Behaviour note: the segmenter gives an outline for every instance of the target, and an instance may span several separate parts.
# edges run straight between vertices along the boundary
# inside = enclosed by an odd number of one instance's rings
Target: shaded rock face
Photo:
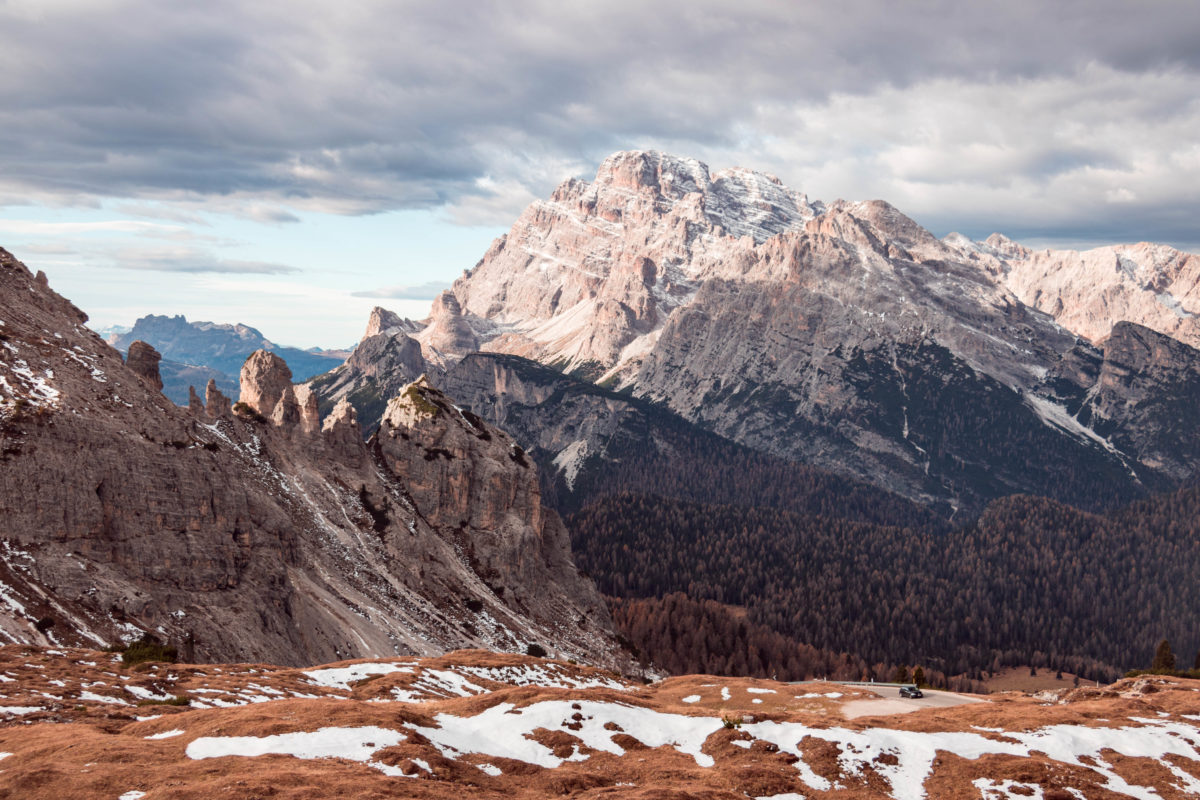
[[[579,577],[555,527],[562,524],[535,504],[515,465],[509,473],[489,466],[497,459],[481,437],[459,440],[457,481],[487,484],[491,504],[484,519],[502,520],[498,533],[438,515],[434,525],[418,510],[406,481],[425,474],[428,463],[406,468],[398,445],[384,456],[367,448],[347,403],[316,433],[300,435],[315,420],[311,396],[278,379],[287,372],[271,358],[254,359],[247,383],[256,409],[267,409],[273,418],[262,422],[229,413],[228,400],[210,383],[204,418],[174,406],[83,325],[83,315],[33,277],[8,254],[0,250],[0,310],[7,355],[0,365],[0,535],[6,542],[0,561],[17,605],[6,605],[2,628],[18,641],[106,643],[152,630],[176,643],[193,642],[197,658],[304,664],[341,657],[441,652],[466,645],[523,651],[527,643],[555,638],[563,652],[582,659],[609,661],[616,650],[606,613],[592,585]],[[461,556],[474,548],[489,555],[480,563],[499,573],[533,577],[542,597],[520,605],[516,591],[500,596],[505,583]],[[43,615],[56,620],[49,634],[33,625]],[[486,471],[487,479],[472,474],[469,463]],[[510,511],[501,507],[506,493],[514,500]],[[484,426],[479,436],[503,436]]]
[[[126,365],[134,372],[146,380],[148,384],[161,391],[164,387],[159,370],[159,363],[162,356],[152,347],[143,341],[134,341],[129,346],[128,353],[126,359]]]
[[[215,379],[211,379],[207,382],[205,395],[206,411],[209,417],[218,418],[226,417],[230,414],[231,406],[230,400],[217,388]]]
[[[391,472],[403,482],[417,511],[435,527],[458,531],[467,562],[489,589],[520,608],[536,610],[539,615],[559,616],[566,608],[560,599],[544,595],[542,588],[549,572],[559,582],[577,570],[567,557],[569,546],[566,531],[556,514],[543,509],[536,469],[531,459],[509,435],[489,425],[469,411],[460,410],[422,376],[389,402],[382,421],[369,444]],[[569,598],[579,621],[606,616],[603,609],[582,593]]]
[[[1139,462],[1150,466],[1179,482],[1191,480],[1200,470],[1200,430],[1194,422],[1200,415],[1200,352],[1170,337],[1134,323],[1119,322],[1102,344],[1103,358],[1094,382],[1083,399],[1078,417],[1087,421],[1091,429],[1106,437],[1122,451],[1135,454]]]

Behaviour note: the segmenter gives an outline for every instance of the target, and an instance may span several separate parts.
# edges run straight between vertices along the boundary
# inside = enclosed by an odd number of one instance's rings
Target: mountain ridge
[[[389,403],[387,419],[370,442],[364,440],[350,404],[342,404],[318,426],[315,397],[290,382],[290,372],[279,355],[261,350],[242,367],[242,398],[233,405],[212,382],[183,409],[161,395],[157,353],[144,344],[130,347],[130,364],[83,325],[87,317],[5,251],[0,252],[0,463],[0,578],[11,601],[0,612],[0,635],[7,640],[46,644],[111,644],[151,633],[191,649],[197,658],[305,663],[331,656],[435,653],[470,644],[517,651],[541,641],[577,658],[613,664],[620,657],[604,602],[572,563],[566,533],[557,515],[542,508],[536,469],[518,458],[508,434],[462,415],[434,388],[418,384]]]
[[[1116,504],[1193,479],[1200,461],[1200,440],[1184,431],[1165,452],[1171,423],[1146,405],[1157,390],[1187,405],[1195,349],[1173,349],[1174,366],[1155,371],[1155,392],[1146,384],[1126,396],[1104,351],[1120,321],[1112,319],[1094,342],[1022,299],[1016,266],[1043,257],[997,234],[980,244],[953,234],[940,240],[887,202],[813,202],[769,176],[748,170],[709,171],[703,163],[649,151],[630,151],[606,158],[593,181],[567,180],[545,200],[536,201],[434,305],[427,322],[372,329],[370,350],[403,349],[407,363],[381,356],[395,380],[419,371],[448,376],[465,356],[477,351],[514,354],[658,403],[685,419],[750,447],[879,485],[920,502],[977,512],[991,499],[1016,492],[1046,494],[1090,508]],[[341,371],[332,396],[371,395],[366,348],[354,373]],[[1179,268],[1181,287],[1200,263],[1190,257],[1166,258],[1161,247],[1140,250]],[[1129,303],[1109,308],[1139,308],[1149,331],[1157,318],[1143,305]],[[1179,313],[1190,300],[1180,288]]]

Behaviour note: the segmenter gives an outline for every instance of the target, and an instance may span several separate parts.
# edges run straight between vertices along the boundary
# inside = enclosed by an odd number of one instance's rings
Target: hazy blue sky
[[[0,0],[0,242],[104,326],[153,312],[252,324],[282,344],[342,346],[357,340],[374,303],[420,318],[434,292],[473,264],[527,203],[569,176],[590,177],[602,157],[620,149],[657,148],[706,161],[714,169],[737,165],[767,170],[816,199],[885,198],[941,236],[955,229],[977,238],[998,230],[1031,244],[1079,245],[1148,239],[1200,250],[1200,16],[1194,2],[882,2],[527,2],[163,2],[159,0]]]

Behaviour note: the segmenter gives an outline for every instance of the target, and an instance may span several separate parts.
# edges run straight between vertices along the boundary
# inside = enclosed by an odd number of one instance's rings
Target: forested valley
[[[1142,501],[1107,515],[1088,514],[1048,499],[1016,495],[993,502],[974,523],[957,528],[941,525],[902,527],[783,509],[625,494],[597,499],[568,519],[577,560],[615,601],[616,617],[625,635],[669,668],[736,673],[742,666],[736,651],[747,650],[745,670],[796,668],[862,674],[864,664],[923,664],[927,670],[976,678],[1007,665],[1035,665],[1107,680],[1146,662],[1160,638],[1169,638],[1186,660],[1200,643],[1200,602],[1191,588],[1200,563],[1200,490],[1190,489]],[[714,613],[702,600],[746,608],[746,628],[716,623]],[[780,642],[766,645],[772,632],[808,646],[783,656]],[[661,598],[681,592],[695,603],[643,604],[633,599]],[[845,664],[830,659],[832,653],[854,653]],[[704,637],[686,631],[707,624]]]

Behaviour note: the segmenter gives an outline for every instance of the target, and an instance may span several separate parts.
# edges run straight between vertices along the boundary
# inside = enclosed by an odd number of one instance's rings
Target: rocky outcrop
[[[126,358],[126,364],[134,373],[139,375],[150,385],[161,391],[164,386],[159,371],[159,363],[162,357],[154,348],[142,341],[135,341],[130,344]]]
[[[362,462],[365,447],[362,434],[353,405],[343,397],[325,419],[322,426],[325,442],[339,461],[356,465]]]
[[[82,324],[86,318],[0,250],[0,311],[6,356],[0,362],[0,576],[9,589],[0,627],[13,640],[45,643],[114,642],[152,631],[176,644],[189,643],[198,659],[239,659],[299,664],[339,657],[441,652],[465,646],[523,651],[529,642],[550,641],[571,657],[612,662],[616,649],[606,612],[595,590],[573,567],[557,518],[538,506],[532,468],[502,470],[487,443],[504,435],[480,422],[479,438],[457,440],[454,480],[479,488],[464,496],[491,498],[486,515],[459,519],[417,505],[407,481],[426,473],[425,451],[405,451],[399,431],[395,445],[369,450],[346,403],[316,432],[312,395],[287,383],[288,369],[272,353],[257,354],[247,366],[243,400],[251,413],[230,414],[228,401],[211,382],[203,419],[173,405]],[[529,598],[492,573],[529,577],[541,596]],[[423,460],[414,470],[401,464],[405,452]],[[497,531],[480,527],[487,519],[498,521]]]
[[[434,300],[427,326],[416,337],[421,342],[423,354],[426,360],[440,365],[479,349],[479,338],[473,330],[464,316],[458,300],[452,291],[446,290]]]
[[[301,431],[306,434],[315,434],[320,428],[319,408],[317,395],[306,385],[297,385],[293,387],[294,395],[299,411],[299,426]]]
[[[285,359],[297,377],[306,379],[329,370],[341,363],[345,355],[329,351],[310,351],[278,345],[271,342],[257,329],[243,324],[223,324],[201,321],[189,321],[183,316],[150,315],[138,319],[130,332],[112,336],[109,343],[123,352],[134,341],[140,339],[156,348],[164,357],[164,380],[168,396],[177,403],[187,403],[187,385],[199,385],[212,377],[226,390],[236,392],[239,371],[246,358],[257,349],[270,350]]]
[[[296,405],[294,396],[291,392],[292,374],[285,361],[274,353],[264,350],[258,350],[250,355],[241,368],[240,381],[241,393],[239,401],[265,417],[269,417],[275,413],[276,408],[287,394],[286,403],[292,406]],[[294,415],[298,420],[298,409]]]
[[[396,313],[378,306],[376,306],[369,315],[367,327],[364,336],[364,340],[383,334],[392,335],[396,333],[414,334],[425,328],[424,324],[401,317]]]
[[[196,416],[202,416],[205,412],[204,401],[196,392],[194,386],[189,386],[189,399],[188,406],[189,412]]]
[[[344,364],[327,373],[312,380],[308,385],[317,398],[320,411],[328,415],[341,400],[350,400],[366,422],[366,433],[373,432],[386,407],[387,401],[415,379],[429,371],[437,371],[437,367],[429,365],[423,357],[420,343],[406,332],[407,325],[393,325],[372,333],[379,325],[376,320],[394,321],[398,316],[377,307],[372,314],[373,322],[368,325],[368,332]]]
[[[205,402],[206,412],[209,417],[216,418],[223,418],[229,416],[231,409],[231,402],[217,387],[214,379],[210,379],[206,385]]]
[[[576,569],[570,560],[567,533],[557,515],[542,508],[536,467],[521,447],[507,434],[457,406],[422,376],[389,402],[382,422],[369,443],[390,472],[403,482],[418,513],[437,528],[457,531],[467,561],[491,591],[518,607],[542,616],[559,617],[565,609],[561,599],[546,595],[541,588],[547,584],[569,585]],[[580,621],[607,617],[596,596],[579,593],[568,598]]]

